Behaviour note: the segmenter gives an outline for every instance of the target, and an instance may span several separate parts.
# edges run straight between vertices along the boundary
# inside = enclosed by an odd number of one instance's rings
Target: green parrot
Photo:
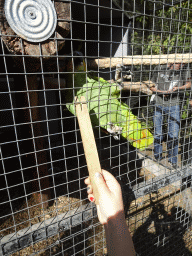
[[[129,107],[125,103],[121,102],[120,98],[120,92],[121,88],[120,85],[114,83],[112,84],[105,80],[101,78],[91,78],[85,70],[86,70],[85,64],[81,57],[77,62],[74,57],[74,61],[69,62],[67,70],[69,71],[67,78],[67,89],[65,92],[66,106],[71,113],[75,115],[75,109],[74,98],[76,95],[79,99],[82,96],[84,96],[87,102],[88,110],[90,114],[90,118],[93,126],[100,127],[104,129],[113,135],[116,140],[120,135],[124,138],[128,140],[133,146],[141,150],[143,150],[151,144],[153,143],[153,137],[151,133],[146,128],[145,123],[141,123],[135,115],[133,115]]]

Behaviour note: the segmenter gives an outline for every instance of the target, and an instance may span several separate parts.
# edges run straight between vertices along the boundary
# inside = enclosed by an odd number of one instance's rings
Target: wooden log
[[[87,63],[88,65],[88,69],[97,69],[114,68],[119,64],[122,65],[131,65],[129,66],[136,65],[154,65],[172,63],[191,63],[192,61],[192,54],[188,53],[184,54],[174,54],[154,55],[138,55],[128,56],[120,58],[113,58],[93,59],[89,59]]]

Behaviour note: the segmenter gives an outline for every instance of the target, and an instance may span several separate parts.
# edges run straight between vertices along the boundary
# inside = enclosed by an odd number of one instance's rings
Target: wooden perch
[[[153,87],[154,85],[154,83],[150,81],[145,81],[141,82],[123,82],[122,84],[123,86],[123,90],[130,90],[132,92],[138,93],[140,92],[148,95],[152,95],[152,90],[151,92],[150,87]]]
[[[192,62],[192,54],[188,53],[186,54],[174,54],[154,55],[133,55],[120,58],[110,58],[96,59],[88,60],[88,69],[97,69],[114,68],[119,64],[126,65],[154,65],[172,63],[188,63]]]

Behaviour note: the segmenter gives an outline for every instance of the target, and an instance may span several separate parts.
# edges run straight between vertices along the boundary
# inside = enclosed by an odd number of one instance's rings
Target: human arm
[[[111,256],[136,256],[135,252],[133,242],[126,223],[124,212],[123,202],[121,188],[119,184],[112,174],[102,169],[102,175],[97,173],[93,182],[95,182],[98,188],[99,196],[99,202],[97,206],[97,210],[99,221],[104,225],[106,236],[108,255]],[[89,177],[85,180],[85,184],[87,184],[89,189],[88,192],[88,197],[90,201],[94,201],[94,195]]]
[[[190,89],[191,87],[191,70],[189,66],[189,64],[183,71],[185,72],[182,72],[182,79],[184,82],[182,86],[178,87],[174,87],[172,90],[172,92],[183,90]],[[181,68],[180,67],[180,64],[177,64],[176,70],[177,69]]]
[[[155,87],[152,87],[150,88],[152,92],[162,93],[165,94],[169,94],[178,90],[183,90],[191,88],[191,81],[187,81],[183,86],[177,87],[173,87],[172,90],[163,91],[159,90]]]
[[[179,90],[183,90],[191,88],[191,81],[187,81],[183,86],[177,87],[173,87],[172,91],[174,92],[175,91]]]
[[[167,94],[170,92],[163,90],[159,90],[158,87],[158,75],[160,70],[161,72],[161,66],[159,65],[155,67],[153,71],[153,75],[151,79],[151,80],[155,85],[156,86],[152,86],[150,89],[153,93],[160,94]]]
[[[169,91],[165,91],[159,90],[155,87],[152,87],[150,88],[152,92],[160,93],[167,94],[169,93]]]

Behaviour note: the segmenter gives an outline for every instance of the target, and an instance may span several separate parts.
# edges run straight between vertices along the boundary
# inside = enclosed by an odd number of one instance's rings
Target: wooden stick
[[[97,69],[114,68],[119,64],[124,65],[154,65],[172,63],[188,63],[192,62],[192,54],[188,53],[184,54],[172,54],[152,55],[135,55],[125,56],[121,58],[105,58],[88,60],[88,69]]]
[[[79,124],[80,130],[81,135],[84,149],[89,175],[93,189],[94,199],[95,197],[95,203],[98,204],[99,196],[98,189],[94,181],[96,172],[100,172],[101,174],[101,168],[98,154],[94,136],[91,122],[89,114],[87,107],[86,101],[84,96],[82,96],[80,100],[76,97],[75,98],[76,108],[76,112]]]

